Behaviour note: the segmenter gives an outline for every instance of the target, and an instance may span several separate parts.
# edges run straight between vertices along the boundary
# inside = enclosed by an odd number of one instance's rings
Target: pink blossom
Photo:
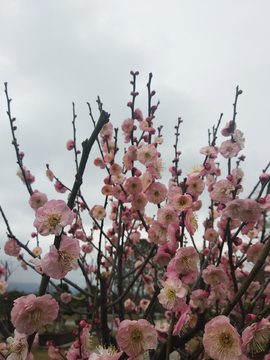
[[[244,147],[245,139],[243,135],[245,135],[240,130],[236,129],[233,134],[233,137],[234,141],[238,143],[240,147],[241,151]]]
[[[8,283],[5,281],[0,279],[0,295],[2,295],[6,292],[8,287]]]
[[[126,312],[129,313],[133,311],[133,309],[134,311],[136,306],[135,304],[131,299],[127,299],[124,303],[124,307]]]
[[[54,177],[54,176],[53,172],[49,169],[46,170],[46,175],[51,182],[53,181]]]
[[[94,205],[94,206],[89,212],[90,216],[97,220],[102,221],[106,216],[106,211],[102,205]]]
[[[33,194],[31,196],[29,202],[30,206],[36,211],[39,207],[43,206],[47,201],[48,203],[48,199],[46,195],[47,194],[42,193],[37,190],[35,190]]]
[[[65,193],[67,191],[66,187],[61,183],[62,182],[56,181],[54,185],[56,191],[60,193]]]
[[[236,190],[230,181],[223,179],[225,180],[221,180],[214,184],[213,189],[210,194],[212,200],[225,203],[232,200],[232,191]]]
[[[100,135],[104,137],[105,136],[111,136],[113,132],[113,126],[111,122],[109,122],[105,124],[102,128],[100,132]]]
[[[88,244],[84,244],[81,246],[81,250],[85,253],[91,253],[93,251],[93,247],[94,248],[92,243],[86,243]]]
[[[206,240],[208,240],[210,243],[215,240],[218,235],[218,233],[215,229],[211,228],[208,228],[205,233],[204,235]]]
[[[180,310],[185,304],[187,292],[187,288],[186,287],[182,282],[182,281],[177,278],[168,277],[165,282],[161,280],[160,281],[163,287],[158,296],[158,299],[165,309],[169,310],[174,312]]]
[[[176,316],[177,321],[176,322],[173,329],[173,336],[180,335],[180,333],[183,329],[188,321],[189,321],[190,317],[189,313],[191,312],[190,310],[190,306],[185,304],[182,308],[177,311]]]
[[[147,198],[150,203],[159,204],[165,200],[167,195],[167,190],[166,186],[159,182],[154,182],[146,189],[145,194]]]
[[[42,250],[42,248],[40,247],[35,247],[32,251],[35,255],[37,258],[40,254],[41,256]]]
[[[244,358],[242,353],[241,346],[242,341],[236,329],[229,323],[229,319],[223,315],[219,315],[208,322],[205,326],[205,332],[203,338],[203,343],[205,350],[210,357],[214,360],[240,360]]]
[[[126,118],[128,119],[125,119],[121,126],[122,129],[124,133],[130,134],[132,132],[134,123],[134,120],[130,118]]]
[[[26,180],[31,184],[35,181],[35,176],[32,175],[29,170],[28,171],[24,165],[23,168]],[[19,168],[17,172],[18,177],[21,179],[24,184],[25,184],[25,181],[22,170]]]
[[[142,192],[143,188],[142,180],[140,178],[136,177],[131,177],[126,180],[124,188],[125,188],[125,190],[128,194],[135,195],[141,192]]]
[[[159,320],[155,322],[155,328],[157,331],[158,340],[164,342],[165,342],[168,334],[169,333],[170,325],[167,321],[161,320]]]
[[[142,112],[138,107],[137,109],[135,109],[134,114],[135,120],[136,118],[139,122],[143,120],[143,116]]]
[[[34,222],[34,226],[38,229],[37,230],[41,235],[46,236],[50,234],[59,235],[61,234],[63,228],[67,225],[71,225],[74,218],[74,214],[69,208],[64,201],[60,200],[51,200],[41,207],[36,211],[36,218]]]
[[[205,187],[205,184],[203,180],[197,176],[193,176],[188,178],[186,183],[187,187],[187,193],[195,198],[196,198],[200,195],[201,195]]]
[[[172,200],[172,205],[174,208],[174,209],[183,212],[181,211],[185,211],[191,207],[193,203],[192,198],[190,195],[184,195],[178,194],[174,196]]]
[[[64,277],[67,273],[73,269],[77,269],[78,265],[77,260],[79,255],[80,249],[79,241],[76,239],[68,237],[69,236],[62,235],[61,240],[60,247],[58,251],[54,245],[50,245],[50,250],[41,261],[40,265],[42,270],[46,275],[50,276],[55,279],[60,279]]]
[[[252,358],[257,354],[265,351],[267,345],[270,338],[270,324],[268,319],[262,319],[261,321],[253,323],[251,326],[249,326],[243,331],[242,336],[243,343],[242,346],[242,350],[245,355]]]
[[[113,164],[112,164],[109,170],[110,174],[113,175],[118,175],[122,173],[122,167],[116,163],[115,163]]]
[[[72,295],[69,293],[63,292],[65,293],[62,293],[60,297],[62,302],[66,304],[70,302],[72,298]]]
[[[58,314],[59,306],[57,302],[51,295],[47,294],[40,297],[39,298],[32,294],[20,297],[14,301],[14,305],[11,311],[11,321],[14,326],[18,332],[23,333],[29,335],[33,333],[39,329],[42,325],[46,325],[52,321],[56,318]]]
[[[152,144],[148,144],[146,145],[142,145],[142,146],[138,148],[137,152],[138,156],[138,160],[147,167],[154,164],[157,160],[157,151],[154,145]]]
[[[193,209],[188,209],[186,212],[185,221],[184,219],[185,226],[190,235],[192,235],[192,237],[198,228],[197,215],[191,210]]]
[[[112,183],[117,184],[119,185],[124,183],[126,179],[126,176],[122,173],[117,175],[112,175],[111,179],[112,181]]]
[[[88,359],[89,360],[118,360],[122,354],[122,352],[115,352],[118,350],[114,349],[116,348],[110,347],[106,349],[101,346],[99,346],[99,348],[97,350],[98,353],[94,352],[96,353],[93,352]]]
[[[157,255],[154,257],[153,261],[156,265],[157,264],[161,266],[164,266],[168,265],[171,259],[171,255],[165,252],[166,251],[160,252],[159,249],[160,249],[159,247]]]
[[[94,161],[94,165],[98,167],[100,167],[100,169],[104,169],[106,166],[106,164],[102,158],[96,158]]]
[[[178,272],[176,273],[185,275],[189,273],[189,271],[194,271],[198,272],[197,265],[197,264],[199,260],[199,255],[195,249],[195,248],[191,246],[189,247],[183,247],[178,250],[174,259],[173,267]]]
[[[138,155],[137,153],[138,149],[136,145],[130,145],[128,149],[126,155],[127,153],[127,156],[131,159],[129,160],[133,161],[137,160],[137,155]]]
[[[206,269],[204,269],[202,273],[202,277],[205,283],[211,285],[211,286],[215,286],[221,283],[226,284],[228,280],[226,273],[223,267],[220,265],[217,267],[213,265],[208,265]]]
[[[6,254],[11,256],[15,256],[15,257],[19,255],[21,248],[17,243],[17,241],[13,239],[10,239],[5,243],[4,250]]]
[[[7,349],[9,354],[8,359],[11,360],[30,360],[28,349],[27,335],[20,333],[15,329],[14,333],[14,337],[8,337],[6,341],[7,343]]]
[[[70,151],[74,148],[74,141],[70,139],[70,140],[67,141],[66,146],[67,150]]]
[[[138,321],[125,320],[121,322],[118,329],[117,340],[119,347],[129,356],[133,357],[137,357],[142,354],[146,351],[150,349],[154,349],[156,345],[157,339],[157,333],[153,326],[148,321],[143,319],[139,319]]]
[[[260,257],[265,245],[263,243],[259,243],[259,242],[250,246],[247,252],[247,260],[248,262],[252,262],[254,264],[258,261]]]
[[[146,299],[142,299],[141,301],[140,299],[140,304],[141,308],[145,311],[148,307],[150,303],[150,301]]]
[[[228,159],[234,157],[236,157],[241,149],[241,148],[238,142],[232,142],[231,140],[227,140],[227,141],[222,142],[220,147],[219,150],[220,154],[225,158]]]
[[[163,227],[168,228],[169,224],[178,220],[178,216],[175,211],[173,207],[169,205],[165,205],[158,209],[157,214],[157,220]]]
[[[226,137],[231,136],[234,132],[236,128],[236,124],[231,120],[228,124],[227,122],[225,126],[221,131],[221,134]]]
[[[201,165],[196,165],[190,168],[186,173],[188,177],[189,178],[193,177],[197,177],[197,179],[200,175],[201,176],[202,171],[204,171],[204,167],[201,163]]]
[[[190,297],[190,298],[195,306],[197,306],[199,310],[199,312],[203,312],[207,307],[208,309],[208,292],[207,292],[203,290],[200,289],[193,291]]]
[[[147,198],[145,194],[141,192],[137,194],[132,197],[132,206],[134,209],[142,212],[147,204],[148,202]]]
[[[52,345],[50,345],[48,349],[48,356],[51,358],[49,359],[60,360],[62,359],[60,352],[61,351],[57,348],[56,348]]]

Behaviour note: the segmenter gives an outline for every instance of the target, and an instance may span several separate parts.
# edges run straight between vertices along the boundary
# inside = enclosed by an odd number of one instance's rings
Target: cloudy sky
[[[270,73],[269,24],[270,3],[266,0],[257,2],[249,0],[170,0],[166,2],[158,0],[102,0],[98,1],[80,0],[37,1],[33,0],[2,0],[0,16],[0,76],[2,87],[0,94],[0,161],[2,173],[0,184],[0,202],[9,220],[12,231],[24,244],[28,241],[33,230],[34,212],[28,205],[29,195],[16,174],[18,168],[11,140],[3,82],[8,82],[8,89],[12,102],[12,116],[17,118],[17,136],[21,151],[25,152],[24,164],[36,178],[33,188],[46,193],[49,199],[60,198],[66,201],[66,195],[59,195],[45,176],[46,163],[67,186],[71,186],[74,178],[74,161],[72,152],[67,152],[65,142],[72,137],[72,102],[76,104],[78,144],[90,135],[93,128],[88,114],[87,101],[91,104],[94,116],[98,120],[97,95],[101,97],[105,110],[111,113],[111,120],[115,127],[120,127],[123,120],[131,115],[126,105],[130,98],[130,70],[139,71],[137,105],[146,114],[147,105],[146,86],[149,72],[153,73],[152,87],[156,92],[155,101],[161,100],[155,121],[156,126],[163,125],[164,144],[161,149],[163,158],[168,169],[173,158],[174,126],[179,116],[183,118],[179,149],[183,152],[180,164],[184,173],[191,166],[201,163],[203,158],[198,149],[208,144],[207,129],[216,124],[222,111],[224,115],[221,127],[232,118],[232,106],[237,84],[243,91],[238,104],[237,127],[245,133],[246,147],[242,153],[248,157],[242,167],[245,173],[244,194],[248,195],[269,160]],[[103,173],[92,166],[93,159],[99,154],[95,147],[86,172],[83,189],[90,206],[100,202],[99,189],[102,183]],[[0,260],[5,259],[3,248],[6,239],[4,222],[0,219]],[[48,247],[52,240],[48,238],[41,238],[41,246]],[[17,269],[12,277],[13,281],[22,275]],[[169,176],[165,175],[164,180],[166,184]],[[29,247],[35,247],[32,240]]]

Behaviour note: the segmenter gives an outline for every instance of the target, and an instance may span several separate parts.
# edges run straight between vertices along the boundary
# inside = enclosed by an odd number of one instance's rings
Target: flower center
[[[170,288],[169,290],[168,288],[167,295],[167,296],[170,301],[174,301],[176,298],[176,290],[174,288]]]
[[[28,325],[38,325],[39,327],[41,318],[42,310],[40,308],[36,308],[35,310],[29,313],[28,318]]]
[[[51,215],[49,219],[48,222],[49,220],[49,225],[54,228],[60,223],[60,219],[58,215],[54,214],[52,216]]]
[[[69,266],[71,261],[71,257],[68,253],[59,251],[58,258],[58,259],[61,264],[61,265],[65,266]]]
[[[142,341],[143,339],[143,335],[141,331],[137,329],[136,329],[133,331],[132,332],[130,336],[130,339],[132,343],[137,343]]]
[[[233,341],[231,335],[228,333],[221,333],[219,339],[220,343],[223,348],[223,349],[227,349],[232,347]]]

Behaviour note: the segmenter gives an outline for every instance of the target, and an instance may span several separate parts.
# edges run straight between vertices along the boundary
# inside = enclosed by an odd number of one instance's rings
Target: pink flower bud
[[[84,328],[86,325],[86,321],[85,320],[81,320],[79,324],[80,328]]]
[[[74,347],[76,348],[80,348],[80,343],[77,339],[73,344]]]

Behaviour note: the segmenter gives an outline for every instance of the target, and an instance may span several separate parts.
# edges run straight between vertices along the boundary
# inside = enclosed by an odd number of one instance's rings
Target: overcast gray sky
[[[33,188],[46,193],[49,199],[66,199],[66,195],[59,195],[45,176],[45,164],[49,163],[55,174],[70,187],[74,177],[74,166],[73,153],[65,150],[66,141],[72,137],[72,101],[76,104],[77,122],[77,138],[79,143],[91,134],[92,126],[86,102],[90,102],[97,120],[96,96],[100,95],[105,110],[111,113],[111,120],[115,127],[120,127],[123,120],[131,115],[126,103],[130,100],[130,70],[139,71],[137,104],[145,115],[147,110],[146,85],[149,72],[153,72],[152,86],[156,91],[155,101],[160,100],[160,106],[156,115],[155,124],[164,126],[164,143],[161,149],[167,168],[172,164],[174,139],[173,128],[179,116],[183,118],[179,149],[183,152],[180,164],[184,173],[191,166],[203,162],[203,156],[199,154],[199,149],[208,143],[207,129],[215,125],[222,111],[224,115],[221,127],[231,119],[236,85],[243,89],[243,95],[239,98],[237,126],[245,134],[246,146],[242,153],[248,157],[242,165],[245,175],[244,189],[247,196],[269,160],[270,64],[269,38],[270,30],[269,16],[270,4],[268,0],[255,1],[245,0],[166,0],[102,0],[98,1],[76,0],[39,1],[35,0],[10,0],[1,2],[0,23],[0,76],[2,87],[0,94],[0,142],[1,146],[0,161],[2,172],[0,183],[0,202],[8,218],[14,234],[23,242],[29,240],[33,229],[34,212],[28,205],[29,196],[20,179],[16,176],[17,166],[6,112],[7,108],[4,91],[4,82],[8,82],[9,95],[12,99],[12,116],[16,117],[17,135],[21,151],[25,152],[24,165],[37,177]],[[104,173],[90,165],[98,152],[94,150],[86,173],[83,189],[90,206],[100,202],[99,191]],[[3,247],[6,240],[4,223],[0,218],[0,259],[4,259]],[[50,246],[51,239],[43,238],[40,246]],[[21,272],[16,271],[16,277],[21,276]],[[168,174],[164,181],[167,185]],[[219,138],[218,145],[224,139]]]

